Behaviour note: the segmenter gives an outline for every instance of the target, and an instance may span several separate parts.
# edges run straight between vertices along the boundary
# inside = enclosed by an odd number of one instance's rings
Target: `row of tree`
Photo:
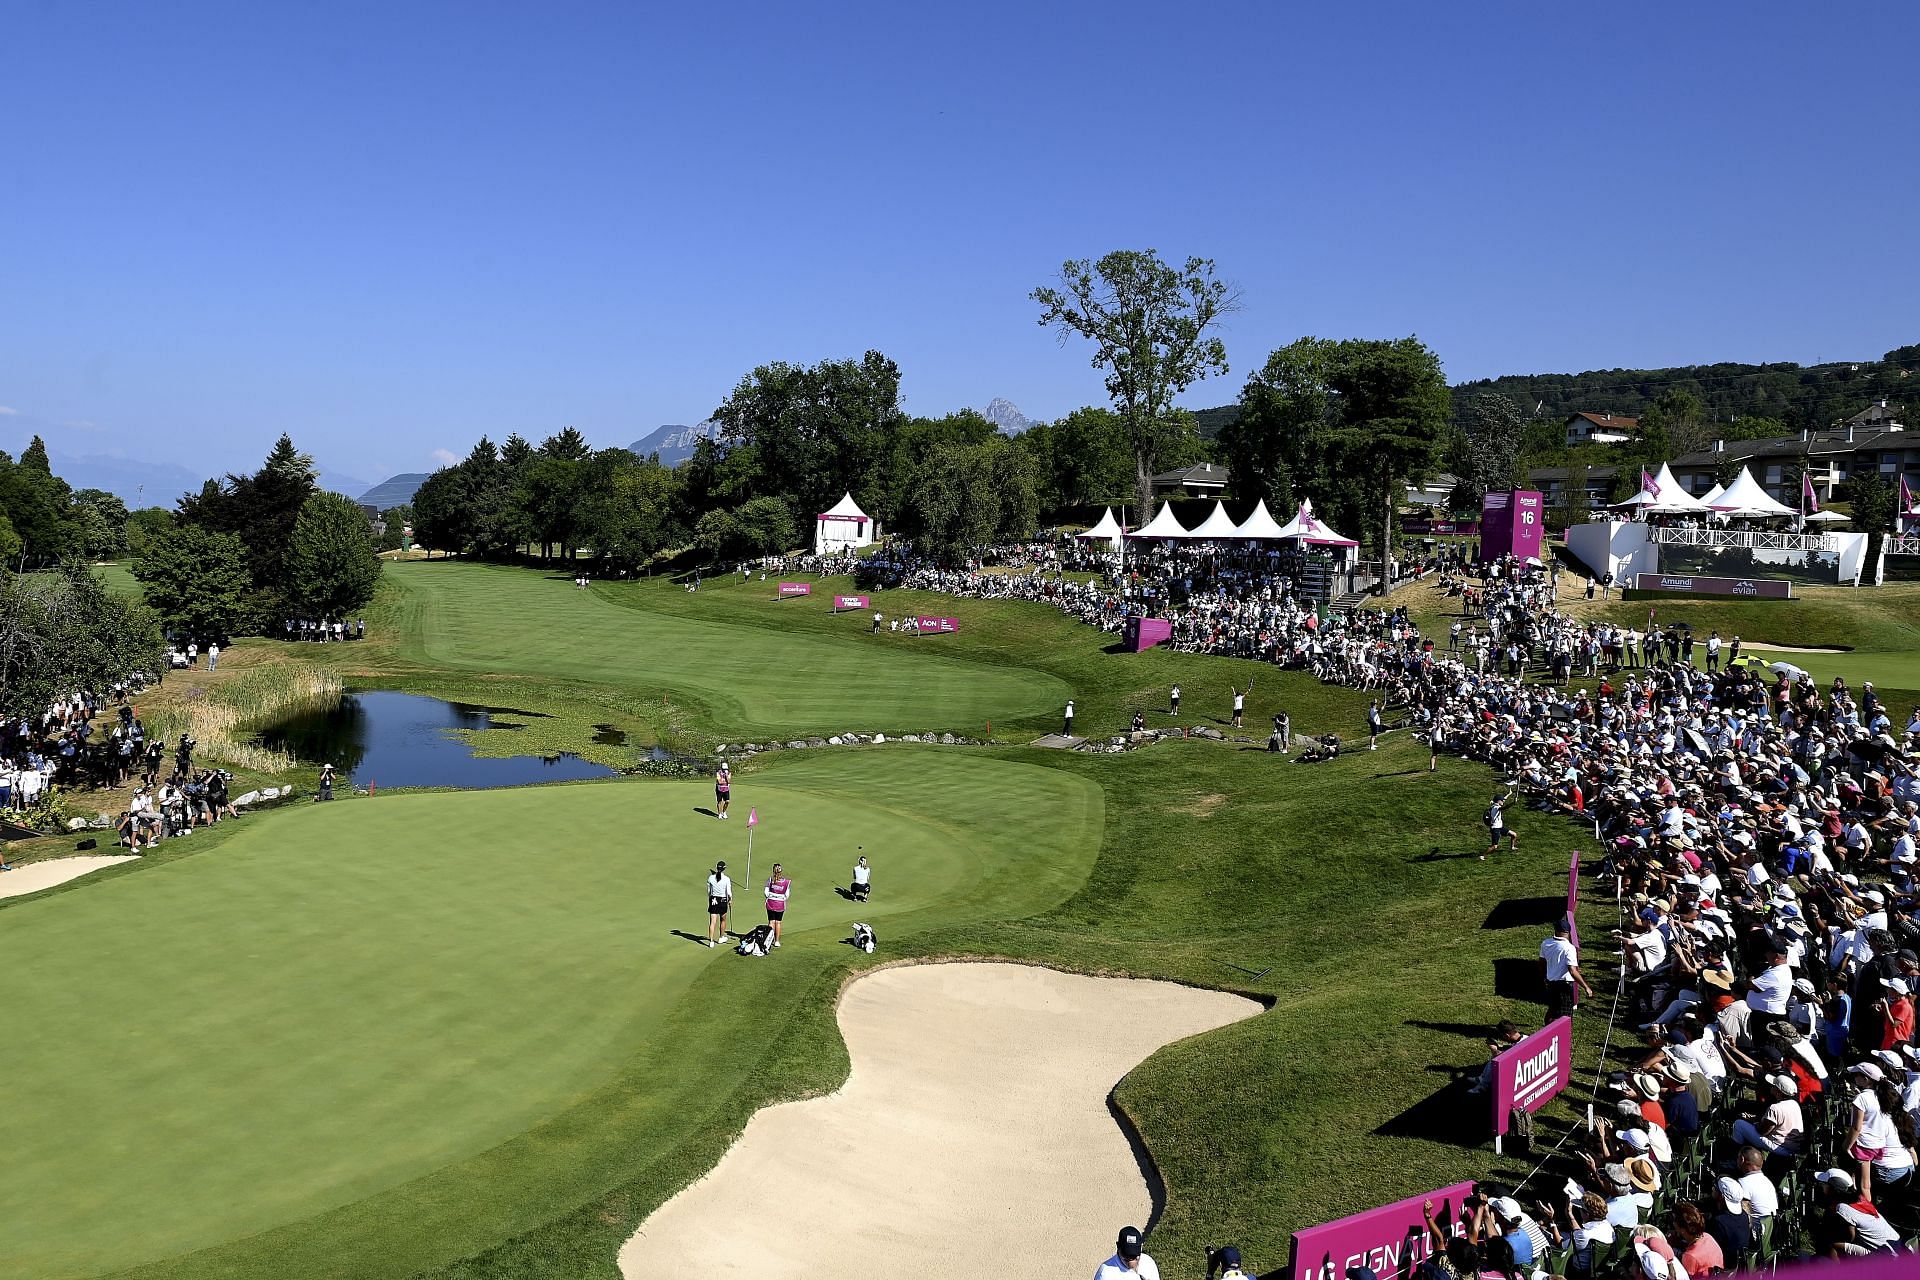
[[[151,518],[135,521],[120,497],[99,489],[74,489],[52,471],[44,442],[36,435],[17,461],[0,450],[0,562],[17,569],[45,569],[74,558],[107,560],[127,553],[130,540],[138,540],[151,525]]]

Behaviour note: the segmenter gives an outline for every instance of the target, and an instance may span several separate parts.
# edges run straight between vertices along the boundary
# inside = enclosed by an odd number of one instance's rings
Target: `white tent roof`
[[[1716,501],[1725,490],[1725,485],[1716,484],[1705,494],[1700,496],[1700,501],[1710,507],[1714,506]]]
[[[1277,539],[1283,537],[1282,528],[1273,518],[1262,499],[1238,529],[1237,536],[1243,539]]]
[[[1714,510],[1734,516],[1760,517],[1794,515],[1795,511],[1767,494],[1753,478],[1749,470],[1743,466],[1739,474],[1711,504]]]
[[[1115,543],[1125,532],[1118,523],[1110,507],[1106,507],[1101,518],[1093,527],[1075,536],[1084,539],[1103,539]]]
[[[1310,500],[1303,500],[1295,518],[1282,528],[1277,537],[1297,539],[1313,545],[1358,546],[1357,542],[1339,535],[1313,514]]]
[[[1217,500],[1214,509],[1199,525],[1189,532],[1189,537],[1198,540],[1232,539],[1240,536],[1239,527],[1228,515],[1223,502]]]
[[[1658,513],[1702,513],[1707,509],[1702,502],[1688,494],[1672,474],[1668,464],[1662,463],[1650,486],[1644,488],[1626,501],[1615,505],[1622,507],[1634,507]]]
[[[1135,538],[1184,538],[1188,536],[1188,530],[1173,516],[1170,503],[1164,503],[1158,513],[1145,525],[1131,532],[1128,536]]]
[[[820,513],[816,519],[833,517],[870,522],[871,518],[862,510],[848,491],[842,499],[826,512]]]

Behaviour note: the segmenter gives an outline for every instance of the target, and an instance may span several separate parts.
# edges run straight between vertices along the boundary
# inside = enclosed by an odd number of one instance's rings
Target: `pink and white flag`
[[[1651,497],[1657,499],[1661,492],[1661,487],[1643,467],[1642,472],[1642,490]]]
[[[1803,472],[1801,477],[1802,481],[1802,491],[1801,495],[1803,514],[1818,513],[1821,508],[1809,474]],[[1903,476],[1902,480],[1903,486],[1905,482]]]
[[[747,823],[748,827],[756,827],[758,822],[757,815],[757,807],[751,807]]]

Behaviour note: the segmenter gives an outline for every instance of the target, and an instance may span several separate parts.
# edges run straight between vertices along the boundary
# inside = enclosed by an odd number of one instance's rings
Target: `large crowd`
[[[1044,545],[993,552],[956,570],[891,551],[867,564],[893,584],[979,597],[1041,600],[1111,633],[1132,613],[1169,619],[1175,648],[1267,661],[1367,691],[1442,753],[1484,761],[1505,781],[1485,815],[1497,845],[1510,795],[1579,822],[1606,851],[1598,872],[1626,894],[1632,918],[1618,938],[1627,962],[1616,1020],[1644,1041],[1607,1083],[1597,1121],[1551,1175],[1559,1185],[1527,1202],[1490,1184],[1457,1221],[1437,1225],[1431,1280],[1496,1280],[1539,1272],[1594,1277],[1625,1271],[1671,1280],[1805,1256],[1844,1257],[1898,1249],[1919,1230],[1920,1070],[1913,1001],[1920,986],[1920,771],[1920,712],[1901,725],[1870,685],[1818,684],[1794,668],[1741,661],[1739,637],[1697,637],[1685,627],[1584,620],[1560,611],[1554,569],[1509,561],[1478,570],[1442,559],[1424,567],[1433,589],[1459,601],[1461,620],[1426,636],[1403,609],[1331,613],[1300,596],[1296,560],[1172,545],[1126,556]],[[1572,1006],[1578,963],[1563,933],[1544,947],[1552,1014]]]

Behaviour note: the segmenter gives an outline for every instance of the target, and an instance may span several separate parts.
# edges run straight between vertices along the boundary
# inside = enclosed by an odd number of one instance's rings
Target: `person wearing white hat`
[[[1815,1174],[1827,1213],[1815,1223],[1815,1247],[1818,1253],[1829,1258],[1864,1257],[1876,1252],[1891,1253],[1898,1251],[1900,1238],[1868,1197],[1859,1190],[1852,1176],[1842,1169],[1830,1168]]]
[[[1716,1197],[1721,1207],[1707,1217],[1707,1230],[1720,1245],[1727,1266],[1734,1269],[1750,1255],[1757,1240],[1756,1225],[1747,1205],[1743,1188],[1733,1177],[1720,1176],[1715,1184]]]

